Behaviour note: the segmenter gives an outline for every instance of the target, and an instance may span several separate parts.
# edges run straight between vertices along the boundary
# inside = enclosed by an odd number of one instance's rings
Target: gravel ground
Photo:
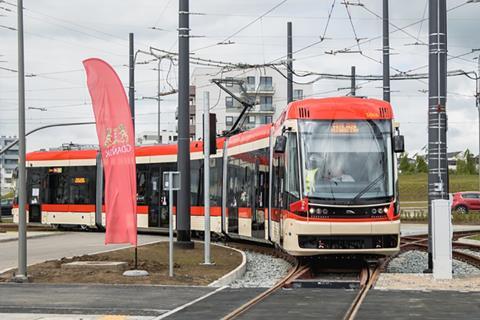
[[[231,283],[229,287],[238,288],[252,287],[265,288],[272,287],[275,283],[285,275],[286,275],[291,267],[291,265],[283,259],[277,258],[267,255],[246,251],[247,265],[246,271],[243,277]]]
[[[474,267],[461,261],[453,260],[453,279],[449,280],[438,280],[434,279],[432,274],[423,274],[423,270],[427,268],[427,262],[428,256],[426,252],[413,250],[401,254],[396,258],[391,261],[385,272],[381,274],[375,286],[376,289],[391,290],[443,290],[466,291],[480,291],[480,269]],[[472,250],[463,250],[472,253]],[[475,253],[480,255],[479,251]]]
[[[428,260],[428,256],[426,252],[412,250],[401,254],[390,262],[386,270],[387,273],[423,273],[424,270],[427,269]],[[454,276],[473,275],[480,275],[480,270],[464,262],[456,260],[453,260],[453,272]]]

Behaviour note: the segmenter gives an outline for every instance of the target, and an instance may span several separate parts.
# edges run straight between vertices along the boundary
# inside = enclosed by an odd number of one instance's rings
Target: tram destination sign
[[[180,172],[176,171],[166,171],[168,172],[163,172],[163,185],[165,190],[171,190],[175,191],[180,190]]]

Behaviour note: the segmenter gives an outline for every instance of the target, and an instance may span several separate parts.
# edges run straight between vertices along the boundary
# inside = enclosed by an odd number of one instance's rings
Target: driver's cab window
[[[286,172],[287,172],[286,176],[288,180],[286,190],[290,195],[298,199],[300,195],[299,184],[299,167],[298,158],[297,133],[290,133],[287,138],[286,156],[287,160],[286,167]]]

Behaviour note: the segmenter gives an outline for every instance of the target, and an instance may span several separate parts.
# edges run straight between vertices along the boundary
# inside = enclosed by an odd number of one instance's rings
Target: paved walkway
[[[44,237],[55,235],[59,235],[63,233],[62,232],[54,231],[48,232],[50,231],[29,231],[27,234],[27,239],[30,239]],[[16,231],[9,231],[5,232],[0,232],[0,242],[4,242],[15,241],[18,239],[18,232]]]
[[[29,239],[27,242],[27,264],[33,264],[43,262],[43,261],[94,253],[102,251],[111,250],[129,247],[131,245],[105,245],[104,240],[105,234],[94,232],[65,232],[51,236]],[[0,250],[1,254],[0,265],[0,274],[4,270],[17,266],[18,252],[18,241],[0,242]],[[166,239],[164,236],[154,235],[139,235],[138,240],[139,244],[143,244]]]

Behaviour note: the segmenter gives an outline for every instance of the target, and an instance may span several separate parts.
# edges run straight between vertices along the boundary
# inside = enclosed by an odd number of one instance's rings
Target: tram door
[[[41,223],[41,209],[42,175],[41,168],[29,168],[28,172],[27,183],[27,187],[28,193],[27,195],[29,222]]]
[[[168,214],[168,209],[167,194],[164,192],[162,182],[162,171],[160,166],[152,166],[150,170],[149,185],[149,201],[148,224],[149,227],[158,227],[167,228],[169,223]]]
[[[160,206],[160,191],[161,185],[159,167],[153,166],[150,168],[149,187],[149,196],[148,227],[160,227],[160,210],[159,212]]]
[[[238,178],[237,173],[234,166],[230,166],[229,168],[227,186],[227,201],[228,233],[234,233],[239,234],[239,222],[238,218],[239,196],[237,189],[238,189]]]

